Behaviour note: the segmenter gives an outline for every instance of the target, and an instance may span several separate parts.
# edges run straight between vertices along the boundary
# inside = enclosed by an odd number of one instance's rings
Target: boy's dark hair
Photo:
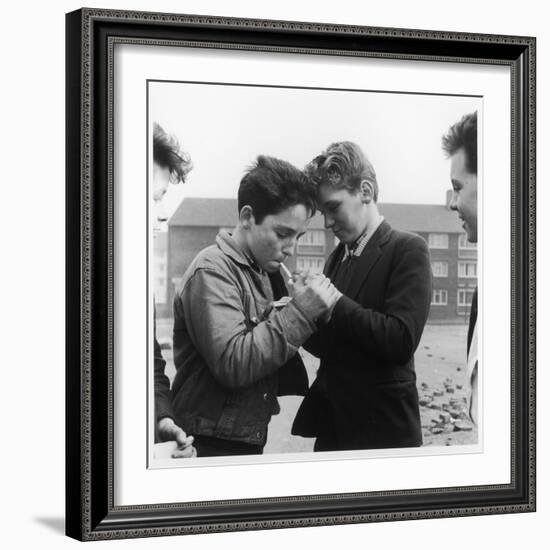
[[[245,205],[249,205],[252,209],[256,224],[260,224],[267,215],[276,214],[292,206],[299,204],[304,205],[311,216],[315,213],[315,190],[310,182],[303,172],[287,162],[270,156],[260,155],[241,180],[238,192],[238,207],[239,213]]]
[[[464,115],[461,120],[453,125],[442,139],[442,146],[448,157],[454,155],[459,149],[463,148],[465,155],[465,164],[467,171],[473,174],[477,174],[477,111],[470,114]]]
[[[357,193],[360,188],[361,181],[367,181],[372,185],[374,203],[378,198],[378,184],[373,166],[358,145],[352,142],[345,141],[331,144],[324,152],[313,159],[305,168],[305,172],[309,179],[317,186],[324,184],[340,189],[346,189],[352,193]]]
[[[166,133],[164,129],[159,124],[155,122],[153,136],[153,159],[155,163],[164,168],[168,168],[172,176],[175,176],[175,183],[181,181],[183,184],[186,176],[192,168],[192,163],[188,154],[181,150],[178,141],[172,136]]]

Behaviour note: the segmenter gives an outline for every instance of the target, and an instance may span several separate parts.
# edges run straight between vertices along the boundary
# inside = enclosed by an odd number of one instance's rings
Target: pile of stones
[[[462,386],[454,383],[449,377],[443,383],[443,388],[430,388],[428,384],[424,383],[420,385],[421,393],[419,401],[422,408],[427,409],[431,409],[430,414],[423,416],[428,416],[430,420],[430,424],[423,424],[424,436],[437,435],[459,431],[471,431],[473,427],[469,419],[467,411],[467,399],[463,396],[461,397],[456,394],[456,390],[462,390]],[[448,439],[448,444],[451,444],[452,437]]]

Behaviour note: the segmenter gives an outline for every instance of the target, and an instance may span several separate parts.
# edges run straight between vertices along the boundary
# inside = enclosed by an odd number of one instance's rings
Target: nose
[[[450,201],[448,206],[450,210],[457,211],[457,193],[454,191],[452,191]]]
[[[162,223],[167,221],[168,217],[163,200],[157,200],[159,201],[155,201],[155,216],[158,223]]]
[[[282,251],[284,255],[288,257],[294,255],[296,244],[296,238],[293,238],[293,239],[289,241],[283,246]]]
[[[334,221],[329,215],[325,214],[324,215],[324,226],[326,229],[330,229],[334,224]]]
[[[283,248],[283,254],[287,257],[294,256],[295,248],[294,244]]]

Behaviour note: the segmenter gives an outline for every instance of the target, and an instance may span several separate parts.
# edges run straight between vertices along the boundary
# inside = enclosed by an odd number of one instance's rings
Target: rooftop
[[[381,213],[394,228],[408,231],[421,232],[463,233],[463,229],[456,213],[451,211],[445,205],[435,205],[379,203],[379,209]],[[190,197],[183,200],[168,222],[170,226],[205,227],[231,227],[236,223],[237,215],[237,199],[205,198],[194,198]],[[324,229],[323,217],[318,211],[309,226],[310,229]]]

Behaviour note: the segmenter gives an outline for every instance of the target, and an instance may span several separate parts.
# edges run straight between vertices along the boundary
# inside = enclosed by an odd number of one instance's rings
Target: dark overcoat
[[[395,230],[384,220],[371,238],[361,255],[342,261],[345,247],[340,243],[327,261],[324,272],[344,294],[334,308],[330,321],[322,326],[304,347],[321,359],[316,379],[309,390],[295,418],[291,433],[307,437],[328,437],[334,444],[323,450],[344,450],[420,446],[422,439],[414,362],[414,353],[419,343],[428,316],[431,298],[431,269],[429,251],[424,239],[415,234]],[[340,269],[349,269],[349,275],[343,278]]]

